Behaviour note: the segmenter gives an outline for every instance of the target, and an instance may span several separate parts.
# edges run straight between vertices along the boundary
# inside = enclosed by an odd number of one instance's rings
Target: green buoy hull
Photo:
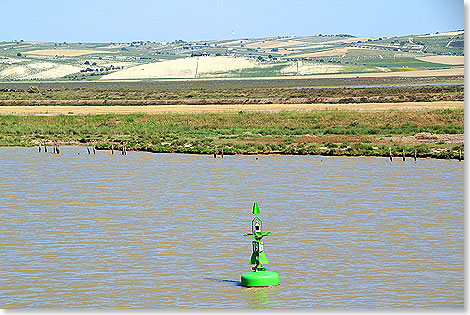
[[[245,287],[259,287],[272,286],[279,285],[279,274],[275,272],[269,271],[256,271],[250,272],[245,274],[241,276],[241,285]]]

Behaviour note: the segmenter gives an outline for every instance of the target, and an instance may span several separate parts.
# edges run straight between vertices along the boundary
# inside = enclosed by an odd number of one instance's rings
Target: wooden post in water
[[[112,145],[111,150],[112,152],[110,153],[114,154],[114,145]]]
[[[47,151],[47,146],[45,141],[44,143],[44,149],[46,153]]]
[[[406,160],[405,156],[405,152],[404,148],[402,153],[403,161],[405,161]]]
[[[225,157],[224,156],[224,151],[222,146],[221,151],[221,158]]]
[[[460,162],[462,157],[460,148],[459,150],[459,162]]]
[[[95,152],[95,148],[96,147],[92,146],[93,154],[97,153]]]
[[[389,147],[389,156],[391,163],[393,159],[392,154],[391,147]]]
[[[214,149],[214,154],[213,155],[215,159],[217,156],[217,146],[215,146]]]
[[[415,163],[417,159],[417,151],[418,150],[414,149],[414,159]]]
[[[40,143],[38,147],[38,152],[40,153],[41,152],[41,148],[42,142],[41,140]]]
[[[86,148],[89,155],[90,153],[90,151],[87,145],[86,144]]]

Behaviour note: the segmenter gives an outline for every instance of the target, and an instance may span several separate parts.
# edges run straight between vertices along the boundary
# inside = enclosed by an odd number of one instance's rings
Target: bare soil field
[[[30,63],[25,65],[21,65],[10,67],[0,72],[0,78],[8,78],[12,76],[25,80],[38,79],[53,79],[62,77],[67,75],[73,73],[79,72],[81,68],[74,66],[65,64],[46,62],[40,62],[36,63]]]
[[[416,59],[423,61],[437,63],[451,65],[464,65],[464,56],[428,56],[424,57],[417,57]]]
[[[441,109],[464,108],[464,101],[439,101],[437,102],[413,102],[391,103],[361,103],[327,104],[322,103],[312,104],[231,104],[209,105],[159,105],[137,106],[130,105],[124,106],[117,105],[113,106],[69,106],[65,105],[61,106],[49,106],[45,105],[29,106],[0,106],[0,114],[10,114],[27,115],[31,114],[42,115],[47,114],[51,115],[70,114],[107,114],[111,113],[118,114],[144,113],[149,114],[174,113],[191,113],[214,112],[260,111],[277,112],[292,110],[297,111],[325,110],[344,109],[350,110],[369,111],[408,110]]]
[[[0,78],[8,77],[11,76],[15,76],[22,77],[25,75],[26,75],[28,68],[25,66],[13,66],[15,67],[10,67],[0,72]]]
[[[85,55],[89,54],[106,53],[113,53],[108,51],[92,50],[86,50],[64,49],[45,49],[43,50],[35,50],[22,52],[25,54],[41,55],[48,56],[56,56],[54,55],[63,56],[72,56],[70,57]]]
[[[224,57],[226,56],[214,57],[206,56],[204,57],[192,57],[174,60],[152,63],[129,68],[106,75],[102,77],[103,80],[112,79],[127,79],[150,78],[194,78],[198,74],[220,73],[254,67],[258,64],[253,59],[244,58]]]

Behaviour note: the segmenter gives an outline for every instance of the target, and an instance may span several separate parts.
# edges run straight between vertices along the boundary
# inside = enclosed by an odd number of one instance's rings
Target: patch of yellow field
[[[464,65],[464,56],[427,56],[425,57],[417,57],[416,59],[423,61],[429,62],[436,63],[451,65]]]
[[[78,56],[90,54],[111,53],[113,53],[109,51],[91,50],[86,50],[66,49],[45,49],[41,50],[35,50],[23,52],[23,54],[43,55],[46,56],[69,56],[73,57],[74,56]]]
[[[127,79],[150,78],[194,78],[198,75],[204,75],[216,73],[221,73],[249,68],[257,66],[257,62],[252,59],[221,56],[214,57],[210,56],[192,57],[153,63],[136,66],[109,74],[102,77],[103,80],[110,79]]]
[[[337,48],[339,49],[335,49],[326,51],[318,52],[306,53],[298,55],[295,56],[297,57],[313,57],[332,56],[341,56],[347,53],[348,49],[349,48]]]
[[[276,112],[290,110],[301,111],[341,109],[352,110],[369,111],[392,110],[390,109],[403,110],[440,109],[455,108],[460,108],[464,107],[464,101],[439,101],[435,102],[412,102],[390,103],[359,103],[337,104],[315,103],[317,104],[231,104],[209,105],[171,105],[127,106],[25,106],[0,106],[0,114],[18,114],[43,115],[78,114],[82,115],[89,114],[107,114],[112,113],[119,114],[142,113],[151,114],[174,113],[226,112],[251,111],[263,111]]]

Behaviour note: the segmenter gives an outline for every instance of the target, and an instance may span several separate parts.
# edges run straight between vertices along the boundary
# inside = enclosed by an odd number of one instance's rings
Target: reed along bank
[[[464,140],[464,108],[449,109],[396,110],[378,111],[326,110],[269,112],[265,111],[246,111],[215,113],[109,114],[67,115],[0,115],[0,146],[36,146],[40,144],[53,145],[69,145],[80,144],[93,146],[97,149],[108,149],[134,151],[210,154],[219,153],[230,154],[289,154],[312,155],[375,156],[389,156],[390,150],[393,156],[401,157],[403,153],[407,156],[442,158],[463,158]]]

